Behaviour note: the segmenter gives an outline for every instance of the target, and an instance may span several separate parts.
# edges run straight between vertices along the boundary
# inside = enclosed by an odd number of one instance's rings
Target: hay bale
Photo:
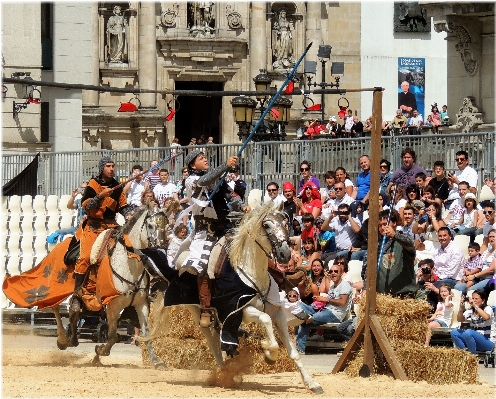
[[[423,348],[427,326],[427,317],[429,313],[429,305],[423,301],[412,299],[400,299],[378,293],[376,301],[376,313],[388,339],[395,352],[397,358],[409,379],[413,381],[424,381],[433,384],[477,383],[478,358],[468,352],[452,348],[443,348],[435,347]],[[374,342],[374,373],[392,375],[390,368],[384,355],[376,342]],[[364,354],[363,346],[356,353],[355,358],[349,362],[344,372],[351,377],[358,377],[359,371],[363,364]],[[362,309],[366,307],[363,299],[360,304]],[[359,321],[363,318],[363,311],[360,316]]]
[[[216,368],[215,360],[209,350],[205,339],[187,309],[183,306],[170,307],[170,322],[166,332],[151,343],[157,357],[163,360],[170,367],[181,369],[196,369],[211,370]],[[297,370],[295,364],[289,357],[279,338],[276,334],[280,348],[278,360],[272,365],[268,365],[265,361],[260,342],[261,337],[266,338],[266,333],[262,326],[254,323],[241,326],[251,335],[247,338],[240,338],[239,352],[244,356],[237,356],[233,359],[229,359],[227,363],[227,369],[234,370],[240,369],[235,363],[242,364],[243,373],[249,372],[256,374],[270,374]],[[150,365],[147,348],[140,343],[144,365]],[[149,321],[151,327],[154,323],[153,311]],[[249,352],[250,356],[246,356]]]

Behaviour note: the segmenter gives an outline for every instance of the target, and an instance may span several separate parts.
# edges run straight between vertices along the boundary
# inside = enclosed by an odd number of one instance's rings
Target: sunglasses
[[[276,192],[279,190],[277,189],[267,189],[268,192]]]
[[[333,274],[338,274],[339,272],[339,270],[330,270],[330,273]]]
[[[305,190],[310,190],[311,192],[312,188],[310,187],[306,187]]]
[[[339,265],[343,265],[346,263],[343,261],[337,261],[333,264]]]
[[[495,212],[493,211],[483,211],[483,214],[486,215],[491,215]]]
[[[456,161],[464,161],[467,159],[463,158],[456,158]]]
[[[334,187],[335,192],[336,191],[340,191],[344,190],[344,187]]]
[[[300,168],[300,172],[308,171],[311,169],[309,168],[302,168],[304,167]]]
[[[387,168],[387,165],[380,165],[380,168]]]

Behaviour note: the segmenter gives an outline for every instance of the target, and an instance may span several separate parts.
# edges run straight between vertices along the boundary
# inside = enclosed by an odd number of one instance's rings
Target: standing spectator
[[[178,151],[179,147],[180,148],[179,140],[176,136],[176,138],[174,138],[170,146],[171,147],[170,154],[172,158],[171,161],[171,169],[174,171],[176,163],[176,159],[175,156],[177,155]]]
[[[209,136],[206,144],[214,144],[214,140],[212,136]]]
[[[275,182],[271,182],[267,184],[267,192],[270,199],[269,203],[270,202],[272,202],[276,205],[278,205],[284,201],[284,197],[280,195],[279,190],[279,185]]]
[[[435,198],[439,199],[443,203],[448,198],[449,194],[449,185],[448,181],[445,176],[445,169],[443,161],[435,161],[434,166],[433,175],[431,179],[427,184],[432,187],[435,191]]]
[[[189,172],[187,166],[184,166],[181,170],[182,178],[178,187],[178,198],[181,205],[184,210],[188,207],[188,203],[189,201],[187,197],[186,190],[185,182],[188,176],[189,176]]]
[[[303,187],[306,183],[311,182],[316,186],[319,191],[320,189],[320,184],[319,179],[312,175],[311,170],[311,164],[307,161],[305,160],[300,163],[300,172],[302,176],[302,178],[299,182],[298,189],[298,195],[302,197],[302,191]]]
[[[392,174],[390,170],[391,164],[388,160],[382,159],[380,162],[380,193],[384,195],[386,195]]]
[[[345,318],[349,311],[351,306],[352,292],[352,288],[350,284],[342,279],[344,271],[342,267],[334,265],[329,272],[330,278],[333,283],[328,292],[327,297],[323,296],[314,296],[312,300],[326,302],[326,306],[317,312],[312,306],[303,303],[300,305],[308,316],[305,323],[299,326],[298,332],[296,338],[296,346],[299,353],[304,353],[307,339],[310,329],[326,323],[340,323]]]
[[[409,92],[409,88],[410,84],[406,81],[401,82],[401,91],[398,95],[398,107],[403,113],[408,114],[413,110],[417,108],[417,104],[416,99],[414,93]]]
[[[148,189],[153,191],[156,185],[160,183],[159,169],[154,167],[158,164],[158,160],[152,160],[150,163],[150,167],[149,171],[145,177],[144,182],[145,180],[145,185],[144,189],[146,190]]]
[[[353,125],[351,129],[351,133],[352,137],[363,137],[363,133],[364,129],[363,123],[359,120],[357,116],[354,116],[353,119]]]
[[[311,213],[316,219],[321,214],[322,210],[322,203],[320,199],[320,193],[316,186],[311,182],[309,182],[304,185],[301,195],[302,199],[296,198],[294,200],[300,215],[307,213]]]
[[[402,162],[402,167],[396,170],[393,174],[389,184],[390,188],[393,184],[399,183],[398,184],[405,189],[409,184],[415,184],[415,175],[420,172],[421,172],[427,175],[426,171],[421,167],[415,164],[416,160],[416,155],[415,151],[411,148],[406,148],[401,152]]]
[[[290,232],[290,236],[293,236],[295,234],[292,234],[293,230],[292,226],[293,220],[297,213],[297,208],[296,204],[294,200],[295,199],[296,191],[292,183],[288,181],[283,183],[283,194],[285,198],[284,205],[284,212],[288,215],[289,219]]]
[[[341,137],[341,132],[343,129],[341,125],[337,123],[337,120],[335,116],[330,116],[329,118],[329,122],[326,126],[326,130],[331,137],[332,138],[336,138]]]
[[[342,204],[338,206],[337,211],[333,211],[329,217],[324,222],[322,226],[322,231],[330,231],[335,233],[336,249],[336,256],[342,255],[349,258],[349,252],[353,245],[357,234],[360,230],[361,224],[359,220],[351,217],[350,207],[346,204]]]
[[[366,119],[365,124],[363,126],[363,132],[366,133],[370,133],[372,130],[372,116],[370,116],[370,117]]]
[[[397,212],[392,210],[390,216],[390,220],[388,225],[389,211],[381,211],[379,214],[379,220],[378,229],[381,236],[386,236],[386,241],[383,248],[383,254],[377,275],[377,293],[383,293],[390,294],[394,296],[405,296],[414,297],[417,290],[414,267],[415,257],[415,251],[413,237],[396,230],[399,224],[399,217]],[[366,289],[366,272],[368,265],[368,258],[366,254],[363,261],[362,276],[364,283],[364,289]],[[381,239],[379,242],[378,254],[383,240]],[[374,264],[370,266],[375,269],[378,266]]]
[[[477,350],[482,351],[491,351],[495,345],[491,340],[491,328],[494,318],[492,307],[487,305],[487,296],[484,290],[477,290],[472,293],[471,304],[471,308],[464,312],[465,306],[465,299],[462,295],[460,306],[457,316],[457,321],[462,322],[467,320],[470,321],[470,329],[464,330],[459,328],[451,330],[451,337],[456,348],[463,349],[467,349],[470,353],[475,354]]]
[[[433,258],[435,266],[434,273],[438,279],[434,284],[436,288],[439,288],[441,284],[445,283],[450,285],[453,289],[457,281],[461,280],[463,273],[463,266],[465,262],[464,256],[462,251],[452,240],[452,235],[450,230],[447,226],[439,228],[438,233],[438,237],[440,245]]]
[[[350,137],[351,135],[351,131],[354,123],[353,119],[352,110],[350,109],[347,110],[347,114],[344,118],[344,126],[345,134],[344,132],[345,137]]]
[[[489,232],[494,229],[496,229],[495,206],[495,202],[485,202],[483,213],[486,219],[486,221],[483,226],[482,231],[483,237],[483,243],[481,246],[481,250],[482,252],[486,250],[488,246],[489,240]]]
[[[357,202],[361,202],[363,203],[367,201],[370,193],[370,159],[368,155],[362,155],[359,159],[360,166],[363,171],[357,176],[356,186],[354,187],[353,196]]]
[[[172,197],[176,200],[179,201],[178,199],[177,188],[175,184],[168,182],[169,174],[168,169],[160,169],[159,174],[160,179],[160,183],[156,185],[153,191],[155,197],[158,201],[160,207],[164,207],[164,202],[166,198]]]
[[[352,197],[354,187],[353,182],[350,180],[348,175],[344,167],[339,167],[335,169],[336,182],[340,182],[344,183],[345,190],[348,195]]]
[[[325,175],[326,186],[323,194],[321,198],[322,206],[322,217],[327,218],[332,210],[331,205],[332,205],[331,200],[336,199],[336,192],[334,188],[335,181],[335,173],[332,171],[327,171]]]
[[[449,121],[449,118],[447,110],[447,105],[443,105],[442,107],[441,116],[441,120],[443,125],[447,125]]]
[[[141,165],[134,165],[132,168],[132,175],[135,179],[127,183],[123,189],[123,193],[127,195],[127,200],[129,205],[134,209],[142,205],[141,200],[141,195],[145,188],[145,183],[143,177],[141,173],[143,169]]]
[[[445,208],[448,209],[454,200],[461,198],[458,192],[458,185],[461,181],[465,181],[469,183],[469,191],[475,194],[477,192],[478,176],[477,172],[472,167],[468,166],[468,153],[462,150],[457,152],[455,157],[458,169],[455,173],[448,172],[448,183],[451,184],[450,191],[446,202],[445,203]]]
[[[437,103],[434,103],[431,108],[431,115],[430,113],[432,120],[432,127],[433,133],[439,133],[439,128],[442,124],[441,115],[438,110]]]

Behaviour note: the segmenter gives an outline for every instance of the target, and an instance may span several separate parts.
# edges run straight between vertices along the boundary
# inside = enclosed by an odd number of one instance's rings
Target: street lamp
[[[322,90],[328,87],[333,88],[339,88],[339,84],[340,76],[334,76],[335,83],[326,83],[325,78],[325,66],[326,62],[330,59],[332,48],[330,45],[320,45],[319,47],[317,56],[322,65],[322,83],[311,82],[312,78],[311,74],[316,74],[316,66],[310,65],[311,61],[305,65],[305,72],[307,75],[308,86],[318,87],[319,86]],[[331,75],[344,75],[344,62],[333,62],[331,66]],[[321,95],[321,103],[322,121],[326,120],[325,119],[325,100],[323,92]]]
[[[269,114],[268,121],[264,120],[254,134],[252,140],[256,142],[267,141],[283,141],[286,135],[285,130],[285,126],[290,122],[290,109],[292,105],[292,101],[287,98],[279,97],[274,103]],[[238,135],[241,141],[245,140],[251,132],[253,117],[257,102],[249,97],[241,96],[232,99],[231,104],[233,108],[234,118],[239,127]],[[265,70],[260,70],[261,73],[253,78],[257,92],[269,90],[270,84],[272,80]],[[261,94],[257,94],[256,97],[260,104],[259,111],[261,116],[265,111],[269,101],[268,96]]]

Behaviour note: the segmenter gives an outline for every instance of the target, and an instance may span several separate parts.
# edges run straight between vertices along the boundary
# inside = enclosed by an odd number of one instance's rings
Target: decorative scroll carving
[[[206,2],[197,1],[195,2],[187,2],[188,16],[187,20],[190,31],[190,35],[193,37],[213,37],[215,29],[214,4],[213,2]]]
[[[273,23],[272,36],[273,69],[288,69],[294,66],[296,62],[294,58],[293,36],[294,28],[293,22],[287,19],[287,11],[284,7],[278,11],[274,11],[275,18]]]
[[[88,128],[85,130],[83,130],[83,135],[86,142],[90,143],[91,146],[96,146],[97,144],[101,139],[101,131],[97,128]]]
[[[161,22],[164,27],[168,28],[172,28],[176,27],[176,18],[178,14],[179,5],[178,4],[174,4],[171,9],[169,8],[161,14]]]
[[[456,114],[457,118],[457,122],[455,126],[458,128],[462,128],[462,133],[469,133],[474,131],[476,126],[484,123],[484,121],[478,117],[483,115],[473,103],[474,99],[471,97],[464,98],[462,107],[459,109],[459,113]]]
[[[394,32],[431,32],[430,18],[428,18],[426,9],[420,6],[418,2],[394,2]]]
[[[240,14],[232,9],[231,5],[227,5],[226,8],[226,16],[229,28],[232,29],[237,29],[242,28],[242,18]]]
[[[113,9],[113,15],[109,17],[107,24],[107,28],[106,32],[107,36],[108,56],[109,62],[122,63],[127,62],[127,57],[128,53],[127,46],[127,34],[126,29],[127,23],[120,6],[116,5]]]

